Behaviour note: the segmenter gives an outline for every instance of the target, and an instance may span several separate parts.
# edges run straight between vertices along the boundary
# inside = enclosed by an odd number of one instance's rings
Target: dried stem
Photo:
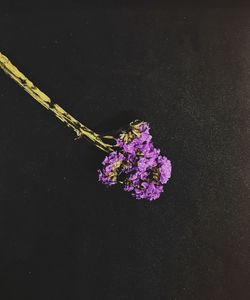
[[[52,101],[47,95],[40,90],[23,74],[11,63],[9,59],[0,52],[0,66],[4,71],[7,74],[14,80],[28,93],[36,100],[47,109],[53,112],[55,116],[67,125],[67,126],[72,128],[76,133],[79,138],[84,137],[93,143],[98,147],[104,151],[109,152],[113,151],[113,145],[105,143],[103,139],[114,139],[113,137],[109,136],[102,137],[98,134],[94,132],[78,121],[61,107],[57,104]]]

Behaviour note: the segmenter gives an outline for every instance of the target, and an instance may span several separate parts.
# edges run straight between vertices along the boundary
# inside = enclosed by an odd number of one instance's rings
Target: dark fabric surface
[[[102,9],[78,6],[69,8],[4,10],[0,11],[0,50],[39,87],[75,117],[98,132],[108,132],[137,118],[150,122],[155,143],[173,163],[173,175],[160,199],[154,202],[137,201],[118,187],[108,190],[97,182],[97,171],[105,154],[83,140],[75,141],[73,133],[27,94],[1,71],[0,76],[0,298],[21,300],[92,299],[118,300],[149,299],[159,300],[206,299],[250,299],[250,218],[249,185],[250,31],[250,10],[236,7],[230,9],[169,7],[118,7]]]

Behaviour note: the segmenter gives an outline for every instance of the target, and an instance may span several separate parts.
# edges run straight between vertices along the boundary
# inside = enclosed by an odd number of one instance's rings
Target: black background
[[[154,202],[137,201],[118,187],[108,190],[97,182],[97,171],[105,154],[83,140],[74,141],[74,134],[35,101],[1,71],[0,78],[0,299],[7,299],[54,299],[129,299],[179,300],[186,299],[250,299],[250,227],[249,168],[250,48],[250,10],[242,7],[151,6],[147,5],[102,7],[78,4],[69,6],[2,9],[0,13],[0,49],[23,72],[46,93],[75,117],[98,132],[107,132],[131,121],[138,117],[150,122],[155,144],[173,163],[173,175],[160,199]]]

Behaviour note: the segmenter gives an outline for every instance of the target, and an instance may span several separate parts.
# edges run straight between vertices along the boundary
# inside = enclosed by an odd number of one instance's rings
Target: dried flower
[[[160,150],[155,148],[152,142],[152,137],[149,132],[149,124],[145,122],[134,122],[130,124],[130,128],[127,132],[123,132],[116,141],[116,150],[106,156],[103,162],[103,170],[98,170],[99,176],[99,181],[108,186],[111,186],[119,182],[123,183],[125,191],[131,192],[136,199],[147,199],[151,201],[159,198],[160,195],[163,190],[163,184],[166,184],[171,175],[171,162],[164,156],[160,155]]]
[[[81,123],[68,113],[34,85],[28,78],[15,67],[7,57],[0,52],[0,68],[15,81],[28,93],[37,101],[56,116],[61,121],[74,130],[78,137],[83,137],[95,144],[99,148],[104,151],[109,153],[105,158],[103,162],[103,166],[102,170],[98,170],[99,174],[99,181],[108,186],[112,186],[119,182],[124,185],[124,190],[130,192],[137,199],[147,199],[151,201],[158,198],[163,190],[163,184],[166,184],[171,175],[171,162],[166,157],[161,155],[159,150],[154,147],[152,141],[152,137],[149,132],[149,123],[136,121],[131,123],[128,131],[122,132],[117,139],[111,136],[102,136],[96,133]],[[112,144],[112,141],[116,141],[116,145]]]

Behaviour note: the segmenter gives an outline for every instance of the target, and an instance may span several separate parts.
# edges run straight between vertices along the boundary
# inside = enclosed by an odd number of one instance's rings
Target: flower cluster
[[[160,155],[160,150],[155,148],[152,142],[152,137],[149,132],[149,124],[145,122],[134,122],[130,124],[130,128],[127,132],[123,132],[116,141],[116,147],[117,151],[112,152],[106,156],[103,162],[103,170],[98,170],[99,176],[99,181],[108,186],[112,186],[118,182],[123,183],[125,191],[131,192],[136,199],[147,199],[151,201],[157,199],[163,191],[163,184],[167,183],[171,175],[171,162],[164,156]]]

